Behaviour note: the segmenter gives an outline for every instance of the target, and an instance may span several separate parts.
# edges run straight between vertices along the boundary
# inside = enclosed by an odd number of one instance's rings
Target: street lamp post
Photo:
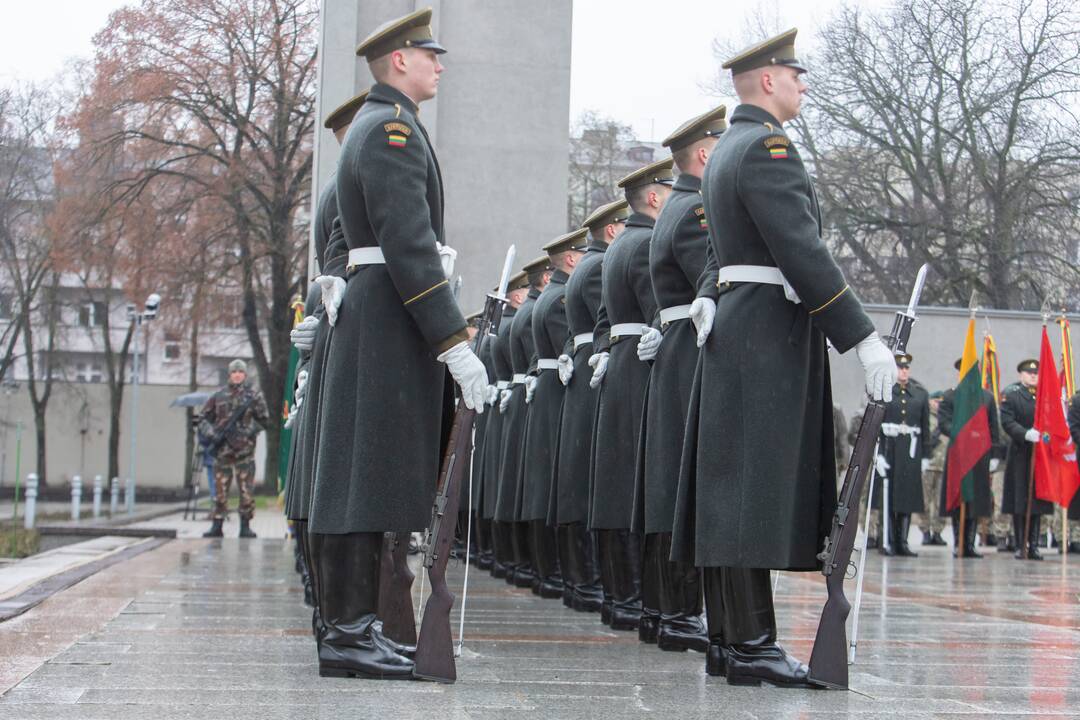
[[[157,314],[161,299],[157,293],[152,293],[146,300],[143,312],[136,312],[133,304],[128,305],[128,319],[135,324],[133,335],[134,346],[133,353],[133,361],[132,398],[130,416],[129,469],[129,492],[125,493],[126,509],[128,514],[134,513],[136,478],[136,437],[137,420],[136,416],[140,367],[139,334],[145,322],[154,319]]]

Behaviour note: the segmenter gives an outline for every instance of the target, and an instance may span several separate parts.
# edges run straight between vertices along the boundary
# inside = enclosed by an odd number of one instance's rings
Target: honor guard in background
[[[560,420],[556,462],[553,471],[552,486],[554,519],[558,526],[560,561],[564,580],[572,585],[571,608],[580,611],[600,612],[610,618],[611,598],[605,596],[600,584],[601,571],[595,535],[587,526],[589,501],[589,473],[598,395],[590,386],[591,374],[588,362],[593,353],[594,331],[602,295],[602,267],[607,248],[623,231],[630,214],[626,200],[621,199],[595,209],[583,224],[591,236],[586,251],[566,284],[565,295],[569,337],[559,358],[559,377],[566,388]]]
[[[485,412],[477,417],[474,422],[473,441],[473,452],[469,458],[469,470],[460,486],[458,521],[454,545],[454,551],[460,559],[468,551],[467,562],[478,562],[486,543],[486,538],[481,535],[481,524],[472,514],[480,497],[482,465],[481,459],[482,446],[487,424],[490,420],[490,391],[493,381],[493,369],[490,364],[488,335],[481,338],[476,354],[483,361],[486,372],[486,383],[484,397]],[[478,331],[483,310],[478,310],[466,315],[470,334],[474,336]],[[470,518],[478,521],[470,523]]]
[[[1038,545],[1041,516],[1053,514],[1053,503],[1039,499],[1032,494],[1030,525],[1027,525],[1027,517],[1030,477],[1031,449],[1034,442],[1039,442],[1039,432],[1034,426],[1036,389],[1037,391],[1039,362],[1034,359],[1027,359],[1018,364],[1019,381],[1005,388],[1000,409],[1001,427],[1010,440],[1004,482],[1002,512],[1012,515],[1017,549],[1015,557],[1022,560],[1025,556],[1025,541],[1027,545],[1027,559],[1042,560]]]
[[[292,429],[295,442],[290,467],[290,479],[287,487],[286,516],[295,523],[296,537],[307,567],[313,606],[313,632],[318,642],[321,636],[321,621],[318,608],[318,591],[317,566],[307,534],[321,404],[327,344],[330,334],[330,311],[335,319],[341,294],[329,290],[324,301],[323,286],[340,288],[344,281],[348,250],[338,213],[336,179],[331,175],[320,194],[315,227],[315,254],[321,275],[311,284],[305,318],[291,332],[290,339],[305,359],[306,381],[296,390],[296,401],[301,403],[297,419]],[[365,101],[369,91],[365,90],[336,108],[324,121],[324,127],[332,131],[338,143],[342,143],[353,118]]]
[[[485,396],[485,404],[487,411],[477,419],[473,455],[471,461],[471,503],[468,511],[473,513],[475,554],[472,559],[481,570],[490,570],[494,561],[490,519],[483,518],[483,511],[485,456],[485,447],[489,432],[494,426],[495,419],[498,415],[497,408],[498,399],[497,376],[494,364],[493,347],[496,335],[489,333],[482,338],[478,354],[487,371],[488,383]]]
[[[922,473],[929,470],[932,442],[930,434],[930,413],[928,392],[917,382],[909,378],[912,355],[900,355],[895,358],[898,380],[892,390],[892,399],[886,406],[879,438],[878,455],[875,459],[880,482],[875,483],[875,507],[883,508],[881,497],[887,484],[889,493],[887,503],[889,539],[881,544],[881,552],[887,555],[918,557],[908,544],[911,514],[925,512]]]
[[[497,335],[492,339],[490,352],[495,374],[495,391],[492,403],[492,416],[489,420],[482,449],[483,465],[483,485],[480,506],[480,517],[490,528],[493,557],[491,573],[494,578],[511,578],[515,564],[513,551],[512,526],[508,523],[500,523],[494,519],[502,475],[501,465],[504,443],[504,427],[508,418],[501,407],[502,393],[508,393],[513,374],[510,352],[510,336],[513,319],[522,303],[527,299],[529,288],[528,274],[521,270],[510,279],[507,289],[507,300]]]
[[[543,597],[568,597],[567,585],[560,571],[556,530],[548,522],[552,475],[555,460],[559,418],[565,389],[558,377],[558,358],[564,347],[568,335],[565,306],[566,283],[583,253],[587,242],[587,231],[583,229],[563,235],[543,247],[553,270],[550,281],[541,293],[532,309],[532,332],[536,358],[535,382],[525,390],[528,410],[522,471],[523,481],[522,522],[528,523],[533,562],[542,579],[538,593]]]
[[[700,190],[705,164],[721,133],[727,128],[725,105],[685,122],[661,143],[670,149],[678,175],[654,227],[649,248],[650,277],[659,310],[659,330],[649,330],[663,341],[654,347],[643,338],[638,347],[639,358],[652,361],[638,447],[633,531],[644,535],[643,589],[645,610],[659,609],[659,618],[643,615],[638,634],[643,640],[657,642],[660,650],[707,650],[708,637],[703,615],[701,572],[693,563],[670,561],[671,533],[679,467],[690,391],[698,354],[695,329],[689,319],[689,307],[695,298],[697,282],[704,268],[709,235]]]
[[[429,8],[379,26],[356,50],[365,57],[376,82],[346,135],[336,178],[340,219],[348,246],[347,280],[328,354],[308,536],[318,561],[320,610],[326,630],[319,648],[320,674],[339,677],[410,678],[413,661],[383,633],[377,611],[382,533],[422,530],[428,524],[439,469],[447,393],[443,383],[447,370],[461,388],[461,402],[482,413],[486,381],[485,367],[468,346],[466,324],[454,298],[440,251],[443,232],[443,189],[436,156],[418,116],[418,104],[435,97],[442,67],[437,56],[445,51],[431,36]]]
[[[946,544],[941,535],[944,525],[941,509],[945,506],[938,503],[942,485],[944,465],[949,439],[948,435],[941,430],[939,423],[939,409],[944,394],[943,390],[929,393],[928,400],[930,411],[930,442],[933,448],[928,469],[922,473],[923,493],[926,510],[919,514],[918,527],[922,534],[922,546],[942,546]]]
[[[1076,492],[1068,508],[1068,537],[1058,539],[1060,545],[1064,539],[1065,548],[1061,552],[1080,553],[1080,492]],[[1080,391],[1070,399],[1067,414],[1067,421],[1075,447],[1080,447]],[[1056,532],[1060,532],[1060,519],[1056,524]],[[1080,454],[1078,454],[1078,462],[1080,462]]]
[[[507,582],[518,587],[530,587],[541,582],[533,565],[529,542],[529,530],[527,524],[520,522],[522,453],[528,406],[525,401],[526,383],[533,360],[532,310],[539,295],[550,279],[549,261],[546,255],[532,261],[523,268],[528,276],[530,287],[526,298],[512,320],[509,338],[509,349],[513,375],[508,389],[504,391],[500,401],[500,410],[505,413],[500,464],[499,488],[494,519],[498,522],[509,526],[513,549],[514,571],[506,576]]]
[[[605,591],[612,596],[610,627],[620,630],[637,630],[643,613],[641,589],[642,548],[640,535],[629,531],[632,523],[636,451],[650,366],[638,358],[638,343],[656,319],[657,307],[649,271],[649,244],[655,220],[671,190],[673,161],[668,158],[636,170],[619,181],[632,212],[626,223],[626,229],[604,255],[602,278],[602,298],[595,330],[594,353],[589,362],[594,369],[590,384],[600,392],[592,455],[589,526],[598,532],[602,568],[606,570]],[[655,628],[659,618],[659,602],[649,608],[646,638],[655,640]]]
[[[717,142],[704,171],[702,192],[710,239],[706,265],[690,314],[702,346],[691,395],[673,529],[672,557],[719,570],[704,582],[710,641],[705,668],[710,675],[726,675],[729,684],[806,687],[809,669],[777,645],[770,570],[819,571],[817,555],[830,528],[837,498],[832,431],[832,403],[826,340],[841,354],[855,347],[871,398],[888,401],[896,375],[895,362],[822,240],[820,212],[811,180],[782,123],[797,117],[805,88],[791,30],[727,60],[741,104],[730,114],[730,126]]]
[[[995,456],[1002,450],[1002,442],[998,409],[992,393],[983,389],[983,403],[987,413],[992,449],[972,469],[974,480],[974,500],[966,505],[964,531],[963,558],[982,558],[975,548],[975,537],[978,524],[981,519],[990,517],[993,512],[993,503],[991,495],[991,473],[996,470],[999,461]],[[944,394],[938,407],[937,420],[941,445],[948,446],[953,427],[955,389],[949,389]],[[938,501],[941,515],[952,517],[955,557],[960,535],[959,520],[959,508],[947,514],[947,455],[941,473]],[[962,359],[957,359],[954,366],[959,372]],[[939,446],[934,455],[938,455]]]

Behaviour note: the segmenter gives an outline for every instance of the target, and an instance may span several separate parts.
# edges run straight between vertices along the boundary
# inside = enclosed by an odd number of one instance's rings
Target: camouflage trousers
[[[918,528],[924,533],[939,533],[946,527],[946,519],[940,516],[939,508],[940,492],[943,471],[932,469],[922,473],[922,481],[925,512],[919,514]]]
[[[250,519],[254,514],[255,504],[252,492],[255,472],[255,463],[253,459],[238,461],[217,461],[214,466],[216,489],[212,519],[224,519],[228,513],[228,499],[231,486],[235,475],[240,499],[238,512],[241,517]]]
[[[1001,507],[1003,497],[1004,467],[991,474],[991,488],[993,496],[993,518],[980,518],[977,531],[984,536],[990,532],[1003,541],[1013,532],[1011,516],[1002,514]]]

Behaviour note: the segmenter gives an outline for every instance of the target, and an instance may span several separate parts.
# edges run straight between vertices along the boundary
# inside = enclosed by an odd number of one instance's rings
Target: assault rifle
[[[424,610],[415,656],[413,675],[418,678],[447,683],[456,682],[456,669],[450,620],[450,614],[455,598],[447,586],[445,574],[457,523],[463,477],[468,468],[472,442],[472,431],[476,413],[459,400],[441,468],[431,519],[423,544],[424,562],[431,588]],[[488,294],[472,348],[477,352],[484,335],[497,332],[506,300],[506,292],[516,249],[512,245],[507,253],[497,293]]]
[[[232,413],[222,427],[206,444],[206,448],[209,452],[211,456],[216,456],[217,453],[227,440],[230,433],[242,415],[248,410],[255,400],[254,393],[247,400],[236,409]]]
[[[848,689],[848,645],[845,622],[852,608],[844,593],[844,581],[849,567],[858,524],[857,517],[862,489],[868,473],[874,467],[874,450],[886,408],[883,402],[870,401],[866,407],[852,452],[830,531],[817,558],[822,561],[822,572],[826,578],[828,597],[822,612],[809,665],[809,681],[828,688]],[[916,312],[928,268],[924,264],[919,270],[906,311],[897,312],[892,331],[884,340],[894,355],[904,354],[912,327],[916,320]]]

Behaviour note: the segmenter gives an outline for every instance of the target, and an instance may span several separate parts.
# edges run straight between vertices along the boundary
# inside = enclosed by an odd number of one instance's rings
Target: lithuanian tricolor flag
[[[971,317],[967,331],[960,369],[959,381],[955,391],[953,417],[949,447],[947,453],[947,512],[955,509],[960,503],[974,500],[974,467],[991,448],[990,430],[987,411],[983,400],[982,385],[975,344],[975,320]]]

